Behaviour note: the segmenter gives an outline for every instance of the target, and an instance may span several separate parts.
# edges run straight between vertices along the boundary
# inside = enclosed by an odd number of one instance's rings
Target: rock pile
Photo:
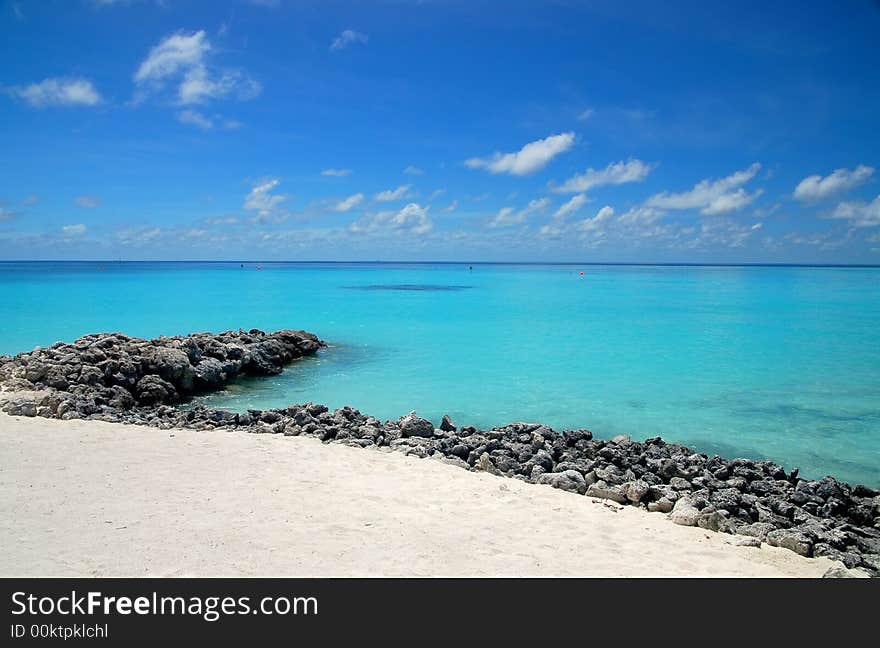
[[[309,403],[277,409],[238,413],[202,407],[182,409],[169,405],[197,392],[218,389],[237,374],[263,375],[279,373],[285,362],[317,351],[322,344],[315,336],[299,331],[249,332],[195,335],[146,341],[119,335],[96,335],[13,357],[0,356],[0,385],[9,392],[3,410],[16,415],[96,419],[149,425],[165,429],[180,427],[202,430],[239,428],[250,432],[313,436],[327,442],[400,451],[419,457],[432,457],[463,468],[514,478],[667,514],[676,523],[737,535],[737,545],[758,546],[763,542],[809,556],[825,556],[880,577],[880,491],[861,485],[852,486],[829,477],[813,481],[799,477],[797,468],[789,472],[773,462],[714,457],[654,437],[638,443],[623,435],[610,440],[595,439],[587,429],[557,431],[540,424],[516,423],[487,430],[457,426],[446,416],[438,427],[413,412],[395,421],[382,422],[348,406],[330,412],[326,406]]]
[[[313,354],[324,344],[314,335],[301,331],[281,331],[267,334],[256,329],[248,332],[230,331],[218,334],[203,333],[146,340],[119,334],[98,334],[85,336],[70,344],[60,343],[13,356],[0,356],[0,384],[4,391],[17,393],[16,397],[8,398],[3,410],[11,414],[36,415],[66,419],[94,417],[113,419],[138,406],[152,406],[182,402],[195,394],[216,391],[238,375],[262,376],[280,374],[286,363],[303,356]]]

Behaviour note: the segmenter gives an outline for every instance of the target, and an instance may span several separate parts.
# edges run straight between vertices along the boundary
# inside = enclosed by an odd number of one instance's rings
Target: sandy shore
[[[733,546],[730,536],[672,524],[664,516],[514,480],[468,472],[435,460],[320,443],[317,439],[231,432],[168,431],[109,423],[0,416],[0,576],[691,576],[820,577],[832,563],[826,559],[806,559],[782,548]]]

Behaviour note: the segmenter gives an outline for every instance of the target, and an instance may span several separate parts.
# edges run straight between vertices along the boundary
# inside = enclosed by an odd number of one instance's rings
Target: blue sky
[[[446,260],[880,263],[880,47],[880,3],[869,0],[829,2],[550,2],[261,0],[0,0],[0,259]]]

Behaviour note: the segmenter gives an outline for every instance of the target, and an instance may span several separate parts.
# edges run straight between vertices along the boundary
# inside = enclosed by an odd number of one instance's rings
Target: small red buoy
[[[580,276],[584,276],[584,272],[582,270],[579,274]]]
[[[262,268],[262,267],[258,265],[257,268],[258,271],[263,269]]]

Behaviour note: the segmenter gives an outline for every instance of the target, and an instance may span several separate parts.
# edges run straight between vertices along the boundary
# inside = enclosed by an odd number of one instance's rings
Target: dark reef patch
[[[450,292],[467,290],[473,288],[473,286],[465,285],[425,284],[374,284],[370,285],[362,285],[342,286],[343,289],[351,290],[374,291],[394,291],[417,292]]]

